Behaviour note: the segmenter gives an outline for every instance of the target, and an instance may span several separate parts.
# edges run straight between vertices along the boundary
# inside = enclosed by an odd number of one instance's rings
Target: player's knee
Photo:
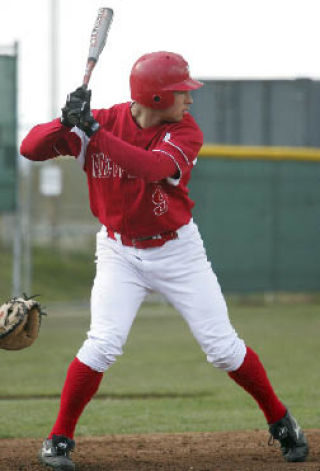
[[[207,358],[208,362],[212,364],[216,367],[223,370],[228,371],[233,371],[237,369],[241,366],[246,353],[246,348],[244,343],[242,339],[238,339],[233,342],[223,346],[223,348],[212,348],[207,354]]]
[[[82,346],[79,351],[77,355],[78,359],[96,371],[103,372],[110,368],[115,362],[117,358],[117,356],[122,354],[122,348],[120,347],[114,348],[107,340],[103,341],[95,339],[87,339]]]

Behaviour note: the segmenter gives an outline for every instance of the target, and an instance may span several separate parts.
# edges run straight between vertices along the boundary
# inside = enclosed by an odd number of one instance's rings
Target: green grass
[[[227,430],[265,428],[264,418],[254,401],[223,372],[209,365],[185,323],[171,307],[164,305],[144,305],[133,326],[124,354],[105,375],[97,396],[87,407],[77,428],[77,435],[99,435],[113,433],[140,433]],[[64,307],[48,303],[48,317],[44,319],[40,337],[31,348],[18,352],[1,351],[0,413],[2,418],[0,425],[0,437],[42,437],[47,433],[56,416],[59,396],[67,368],[85,337],[85,333],[89,326],[89,312],[86,308]],[[319,348],[320,304],[295,304],[264,306],[248,306],[230,305],[230,315],[235,327],[248,344],[258,352],[280,397],[299,419],[304,428],[318,428],[320,421],[320,398],[316,386],[319,382],[318,352]]]
[[[0,246],[0,268],[1,266],[0,273],[0,302],[2,303],[10,297],[12,291],[11,287],[12,281],[12,252],[11,248],[5,248]]]
[[[39,247],[32,248],[32,283],[31,294],[38,293],[42,294],[48,301],[59,301],[63,302],[76,300],[81,301],[88,300],[95,271],[94,254],[94,248],[92,245],[92,250],[85,251],[61,251],[57,249],[51,249]],[[11,296],[12,288],[12,253],[11,249],[0,248],[0,299],[3,302]],[[23,282],[23,272],[22,274],[22,284]],[[21,290],[24,291],[23,285]]]

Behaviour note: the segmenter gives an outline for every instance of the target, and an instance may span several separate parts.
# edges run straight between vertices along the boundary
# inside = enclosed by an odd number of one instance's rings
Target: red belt
[[[147,237],[137,238],[133,238],[131,239],[124,235],[116,232],[109,228],[106,228],[108,237],[109,237],[115,240],[121,241],[122,244],[126,246],[132,246],[136,248],[141,248],[141,249],[161,246],[170,240],[178,239],[178,233],[175,231],[170,231],[166,232],[156,235]]]

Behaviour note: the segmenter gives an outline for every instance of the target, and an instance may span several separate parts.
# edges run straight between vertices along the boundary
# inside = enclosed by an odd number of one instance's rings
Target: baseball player
[[[21,143],[21,154],[34,161],[48,160],[61,155],[72,155],[86,172],[91,210],[102,226],[97,236],[97,268],[91,296],[91,325],[86,339],[69,367],[61,396],[61,403],[57,418],[40,452],[42,462],[53,469],[74,470],[75,466],[70,457],[75,446],[74,433],[77,422],[84,408],[97,391],[103,376],[120,355],[137,312],[146,294],[152,290],[163,294],[172,305],[180,312],[211,364],[223,370],[255,399],[265,416],[272,438],[279,441],[284,459],[289,462],[306,461],[308,446],[305,436],[296,421],[276,395],[258,355],[239,337],[230,322],[225,300],[215,274],[207,257],[199,231],[192,218],[193,201],[189,198],[187,185],[204,139],[202,133],[189,111],[192,102],[191,92],[204,84],[190,77],[187,62],[178,54],[161,51],[144,55],[135,62],[130,75],[131,101],[105,109],[90,111],[90,91],[79,88],[69,95],[60,118],[34,127]]]

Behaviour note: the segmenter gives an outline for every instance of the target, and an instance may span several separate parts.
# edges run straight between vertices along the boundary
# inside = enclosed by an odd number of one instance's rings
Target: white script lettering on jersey
[[[113,178],[117,177],[121,178],[123,176],[124,170],[110,159],[102,152],[98,153],[93,153],[91,157],[92,157],[92,174],[94,178]]]

